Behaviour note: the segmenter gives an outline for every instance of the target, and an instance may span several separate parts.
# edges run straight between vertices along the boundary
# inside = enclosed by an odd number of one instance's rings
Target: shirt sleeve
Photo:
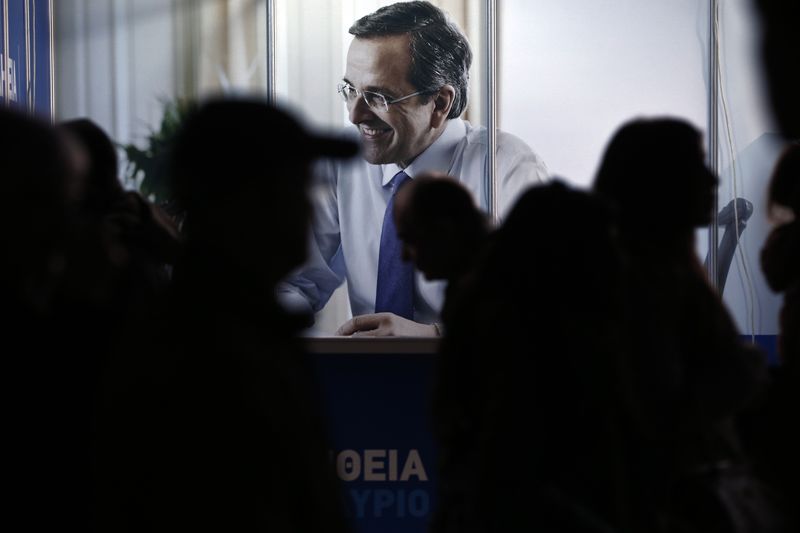
[[[514,135],[504,132],[498,132],[497,175],[500,187],[499,198],[499,214],[501,219],[505,218],[519,196],[530,186],[543,183],[548,177],[548,170],[542,159],[523,141]]]
[[[314,178],[310,193],[313,210],[313,217],[307,250],[308,256],[306,261],[301,267],[291,274],[278,286],[277,295],[283,306],[290,310],[300,312],[318,312],[324,307],[331,295],[344,281],[346,274],[345,264],[341,252],[341,239],[338,212],[337,187],[339,167],[331,161],[318,162],[314,169]]]

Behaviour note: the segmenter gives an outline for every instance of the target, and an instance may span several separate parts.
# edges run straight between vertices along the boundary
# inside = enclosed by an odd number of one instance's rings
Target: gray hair
[[[432,95],[445,85],[451,85],[455,90],[455,95],[448,119],[460,117],[467,104],[468,95],[469,70],[472,60],[472,53],[468,41],[457,25],[450,20],[443,11],[426,1],[413,1],[411,2],[399,2],[379,9],[373,13],[363,17],[354,23],[348,31],[352,36],[364,38],[408,34],[410,38],[411,64],[409,80],[423,94]]]

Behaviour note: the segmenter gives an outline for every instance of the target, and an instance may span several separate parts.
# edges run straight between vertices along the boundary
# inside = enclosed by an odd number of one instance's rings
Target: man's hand
[[[346,322],[337,330],[336,335],[340,336],[367,337],[401,336],[406,337],[434,337],[439,335],[435,325],[417,323],[394,314],[385,312],[358,316]]]

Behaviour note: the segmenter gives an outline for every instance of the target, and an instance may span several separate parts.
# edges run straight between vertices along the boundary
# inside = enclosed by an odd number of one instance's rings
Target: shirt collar
[[[458,144],[466,134],[466,126],[463,120],[459,118],[447,120],[446,127],[442,134],[407,167],[402,170],[396,163],[381,165],[382,175],[382,185],[386,186],[399,171],[403,170],[408,175],[413,178],[423,173],[432,171],[444,173],[448,173],[454,152]]]

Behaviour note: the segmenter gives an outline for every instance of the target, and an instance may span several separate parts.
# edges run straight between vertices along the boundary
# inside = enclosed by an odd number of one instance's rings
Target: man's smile
[[[359,124],[359,130],[364,139],[369,141],[376,140],[388,135],[393,130],[389,126],[381,125],[369,126],[365,124]]]

